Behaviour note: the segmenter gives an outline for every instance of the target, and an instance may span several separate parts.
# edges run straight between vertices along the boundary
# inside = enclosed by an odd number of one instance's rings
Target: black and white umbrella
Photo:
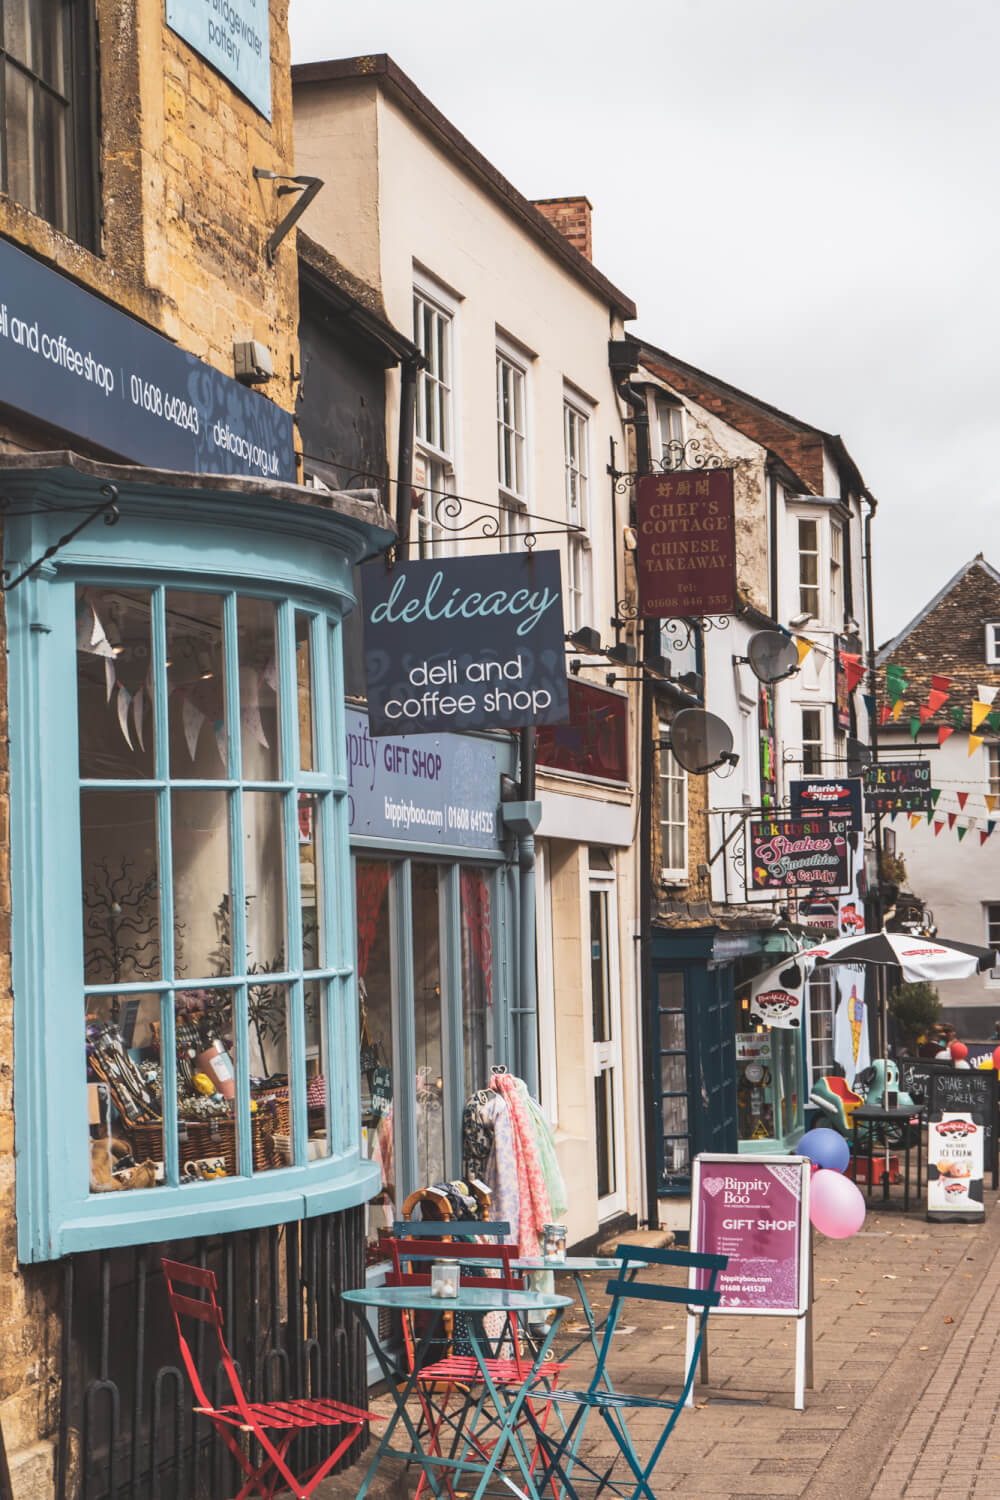
[[[997,953],[993,950],[954,941],[916,937],[906,933],[883,931],[843,938],[815,945],[796,954],[796,960],[806,965],[862,963],[898,966],[907,982],[927,981],[932,982],[967,978],[997,965]]]

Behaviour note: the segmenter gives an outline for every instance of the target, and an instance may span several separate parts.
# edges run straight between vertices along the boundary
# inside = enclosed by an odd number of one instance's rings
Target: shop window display
[[[312,615],[295,612],[287,658],[296,667],[283,684],[278,606],[269,600],[219,593],[78,587],[77,656],[85,1035],[92,1193],[143,1189],[266,1172],[296,1165],[295,1112],[305,1121],[305,1160],[327,1157],[333,1150],[327,1086],[331,995],[326,953],[321,852],[329,789],[298,790],[296,770],[318,777]]]

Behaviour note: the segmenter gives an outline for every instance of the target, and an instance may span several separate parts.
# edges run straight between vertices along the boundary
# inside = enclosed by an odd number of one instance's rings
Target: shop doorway
[[[624,1211],[624,1117],[622,1091],[620,988],[617,895],[614,869],[610,857],[602,850],[590,850],[589,883],[590,958],[598,1215],[602,1221]]]

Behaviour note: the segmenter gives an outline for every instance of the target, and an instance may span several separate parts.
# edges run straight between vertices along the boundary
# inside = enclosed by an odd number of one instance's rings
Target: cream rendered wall
[[[904,857],[907,873],[905,888],[920,896],[933,912],[940,937],[985,946],[987,939],[984,903],[1000,903],[1000,848],[997,833],[981,845],[978,829],[984,827],[982,794],[989,790],[985,747],[968,756],[968,733],[957,732],[931,753],[933,786],[942,790],[935,818],[945,825],[937,836],[924,815],[914,829],[904,813],[883,826],[895,829],[897,853]],[[938,993],[944,1007],[985,1005],[993,1011],[1000,1006],[1000,983],[983,974],[964,980],[941,983]],[[879,733],[880,759],[903,760],[914,758],[910,736],[891,732],[888,724]],[[975,816],[979,824],[960,843],[954,829],[947,826],[947,811],[957,812],[956,790],[971,793],[962,821]],[[980,1034],[988,1035],[991,1028],[987,1023]]]
[[[619,466],[627,467],[623,426],[607,363],[607,340],[624,336],[622,322],[599,296],[569,273],[372,81],[355,85],[307,86],[296,90],[296,170],[323,176],[326,186],[302,221],[305,231],[381,292],[390,322],[411,333],[414,267],[442,285],[455,300],[456,491],[495,506],[498,498],[495,351],[498,330],[528,355],[528,510],[560,522],[565,516],[563,401],[566,382],[592,405],[590,440],[592,623],[609,642],[614,602],[610,481],[605,473],[611,436],[616,440]],[[597,1233],[587,845],[551,841],[550,854],[558,1104],[557,1149],[572,1200],[568,1220],[571,1243]],[[632,850],[616,850],[623,1090],[625,1206],[633,1214],[642,1211],[641,1122],[637,981],[634,963],[637,885]],[[581,839],[586,837],[588,799],[605,800],[608,791],[539,771],[539,787],[579,795]],[[390,372],[388,394],[389,452],[396,452],[399,376]],[[494,553],[497,543],[464,540],[460,550]],[[559,535],[542,536],[538,547],[563,549]],[[603,683],[600,671],[583,673],[585,680]]]

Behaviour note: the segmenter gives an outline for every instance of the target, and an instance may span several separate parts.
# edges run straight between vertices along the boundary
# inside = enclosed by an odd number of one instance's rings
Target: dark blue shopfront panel
[[[686,1193],[690,1188],[690,1161],[701,1152],[734,1152],[737,1147],[737,1116],[732,965],[708,968],[712,939],[678,937],[653,939],[653,1014],[650,1030],[656,1056],[654,1060],[655,1096],[658,1131],[657,1170],[661,1194]]]
[[[0,402],[125,458],[153,467],[178,471],[238,475],[295,482],[293,416],[1,239],[0,242]]]

